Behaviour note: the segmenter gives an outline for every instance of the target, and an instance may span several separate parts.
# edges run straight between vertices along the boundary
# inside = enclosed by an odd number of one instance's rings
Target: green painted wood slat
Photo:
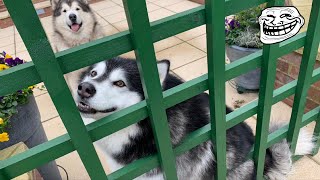
[[[217,169],[215,175],[217,179],[226,179],[227,175],[226,154],[226,124],[225,91],[225,36],[221,36],[225,33],[225,5],[224,0],[205,0],[206,10],[206,18],[207,50],[208,74],[208,83],[209,93],[210,107],[211,129],[213,147],[217,165],[216,164]]]
[[[313,1],[307,33],[305,42],[304,51],[302,57],[300,69],[294,100],[293,107],[292,111],[287,139],[291,144],[290,148],[293,154],[294,154],[296,148],[298,136],[300,129],[299,123],[300,125],[302,117],[305,108],[307,95],[311,84],[312,75],[315,63],[319,45],[320,39],[320,1]]]
[[[267,144],[267,140],[269,132],[269,125],[272,105],[273,105],[272,99],[273,95],[274,84],[276,76],[277,57],[274,55],[277,50],[280,46],[279,42],[278,44],[266,45],[263,46],[263,59],[261,67],[261,76],[259,92],[258,110],[257,115],[256,134],[254,148],[253,157],[256,168],[256,176],[257,180],[263,179],[264,175],[265,158],[266,154]],[[274,0],[268,2],[267,6],[270,7],[277,5],[282,5],[285,1],[278,1]]]
[[[134,48],[143,88],[149,115],[158,152],[158,155],[163,174],[166,179],[177,179],[176,165],[172,147],[169,127],[165,109],[159,75],[157,67],[157,62],[154,49],[151,31],[146,4],[145,0],[123,0],[124,7]]]

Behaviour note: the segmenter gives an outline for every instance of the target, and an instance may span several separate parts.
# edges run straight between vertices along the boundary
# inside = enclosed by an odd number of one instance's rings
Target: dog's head
[[[92,16],[93,18],[93,16],[87,0],[51,0],[52,7],[53,11],[53,19],[55,26],[59,31],[64,31],[62,30],[69,31],[74,33],[78,33],[81,32],[83,28],[82,27],[93,22]]]
[[[107,61],[98,63],[92,66],[85,72],[81,76],[78,88],[76,101],[78,105],[79,110],[83,116],[88,118],[99,119],[106,116],[111,113],[125,108],[135,104],[143,100],[144,98],[144,94],[136,61],[119,58],[114,58]],[[157,63],[160,78],[160,82],[162,85],[168,74],[170,63],[168,60],[162,60]]]

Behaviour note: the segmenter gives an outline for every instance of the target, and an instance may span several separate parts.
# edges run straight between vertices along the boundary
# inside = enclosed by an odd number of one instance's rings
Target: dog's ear
[[[59,2],[61,0],[50,0],[52,10],[53,9],[54,10]]]
[[[159,75],[160,81],[162,85],[163,83],[163,82],[167,76],[169,72],[170,66],[170,61],[168,60],[162,60],[157,63],[157,64]]]

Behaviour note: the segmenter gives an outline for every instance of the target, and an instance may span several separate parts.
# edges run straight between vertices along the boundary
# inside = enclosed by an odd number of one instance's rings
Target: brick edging
[[[302,55],[298,53],[294,52],[293,52],[278,59],[277,68],[277,73],[276,77],[275,88],[278,88],[298,78],[300,67]],[[318,81],[310,86],[310,88],[308,92],[307,101],[305,109],[305,112],[307,112],[319,106],[320,106],[320,81]],[[294,98],[294,96],[293,95],[286,99],[282,101],[290,106],[292,106]],[[319,68],[320,66],[320,62],[318,61],[317,60],[314,69]]]

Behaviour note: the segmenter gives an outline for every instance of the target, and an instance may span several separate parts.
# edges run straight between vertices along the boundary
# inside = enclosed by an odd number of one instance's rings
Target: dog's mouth
[[[297,24],[297,21],[293,21],[293,22],[283,25],[279,26],[269,26],[264,23],[263,26],[263,30],[264,34],[272,36],[279,36],[287,34],[292,31]]]
[[[82,23],[78,24],[79,23],[73,23],[72,25],[68,25],[70,29],[74,32],[78,32],[82,26]]]
[[[115,107],[103,110],[97,110],[91,107],[84,102],[79,102],[78,104],[78,108],[81,113],[90,114],[95,114],[99,112],[100,113],[109,113],[114,111],[118,108]]]

